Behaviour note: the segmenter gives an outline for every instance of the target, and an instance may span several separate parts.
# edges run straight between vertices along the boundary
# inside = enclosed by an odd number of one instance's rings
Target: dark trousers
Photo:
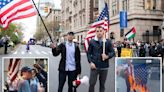
[[[105,84],[108,72],[108,70],[91,70],[90,74],[89,85],[90,83],[89,88],[89,92],[95,92],[94,87],[95,87],[98,75],[99,75],[99,79],[100,85],[99,92],[105,92]]]
[[[118,57],[121,57],[121,51],[118,51]]]
[[[68,76],[68,92],[72,92],[76,92],[76,88],[72,86],[74,85],[71,83],[75,80],[76,80],[77,75],[75,71],[64,71],[66,72],[63,71],[59,71],[59,81],[58,92],[62,92],[63,90],[64,85],[66,81],[66,77]],[[75,91],[73,91],[73,90],[74,90]]]
[[[5,44],[4,53],[5,54],[7,54],[7,47],[8,49],[7,44]]]

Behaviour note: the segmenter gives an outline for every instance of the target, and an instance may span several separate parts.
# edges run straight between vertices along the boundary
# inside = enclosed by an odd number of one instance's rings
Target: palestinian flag
[[[125,34],[125,37],[129,40],[130,40],[135,37],[136,31],[137,30],[133,27],[130,31]]]

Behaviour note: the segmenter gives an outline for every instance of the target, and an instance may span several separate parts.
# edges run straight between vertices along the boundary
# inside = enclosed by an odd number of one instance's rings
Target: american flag
[[[146,64],[137,64],[135,65],[134,66],[134,77],[137,85],[146,85],[147,83],[148,73],[148,69]]]
[[[0,0],[0,24],[5,30],[11,22],[15,20],[29,17],[36,15],[36,11],[31,1],[32,0]]]
[[[94,29],[98,26],[102,26],[106,32],[107,33],[106,38],[108,38],[109,23],[109,15],[107,3],[105,3],[105,6],[101,13],[94,23],[90,26],[90,30],[87,32],[87,36],[86,36],[84,45],[85,47],[86,52],[88,50],[89,42],[94,36],[95,38],[95,32],[97,31]]]
[[[8,76],[11,81],[13,81],[17,78],[17,74],[18,74],[21,61],[21,59],[11,59],[9,60],[8,71]]]

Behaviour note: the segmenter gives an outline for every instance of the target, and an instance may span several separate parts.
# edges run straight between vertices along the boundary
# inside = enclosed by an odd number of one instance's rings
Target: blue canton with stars
[[[108,20],[108,24],[109,22],[109,16],[108,7],[107,3],[105,3],[105,7],[102,11],[100,15],[97,19],[96,21],[100,21],[105,19],[106,17]]]
[[[134,76],[137,84],[146,85],[147,84],[148,74],[148,69],[146,64],[137,64],[139,65],[134,65]]]
[[[0,10],[2,8],[9,3],[13,1],[14,0],[0,0]]]

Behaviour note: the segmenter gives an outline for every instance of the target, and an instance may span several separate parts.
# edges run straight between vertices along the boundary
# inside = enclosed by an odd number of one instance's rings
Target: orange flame
[[[149,92],[146,86],[140,84],[140,85],[136,83],[136,82],[133,76],[131,75],[129,75],[128,78],[130,85],[131,90],[135,91],[138,90],[140,92]]]

